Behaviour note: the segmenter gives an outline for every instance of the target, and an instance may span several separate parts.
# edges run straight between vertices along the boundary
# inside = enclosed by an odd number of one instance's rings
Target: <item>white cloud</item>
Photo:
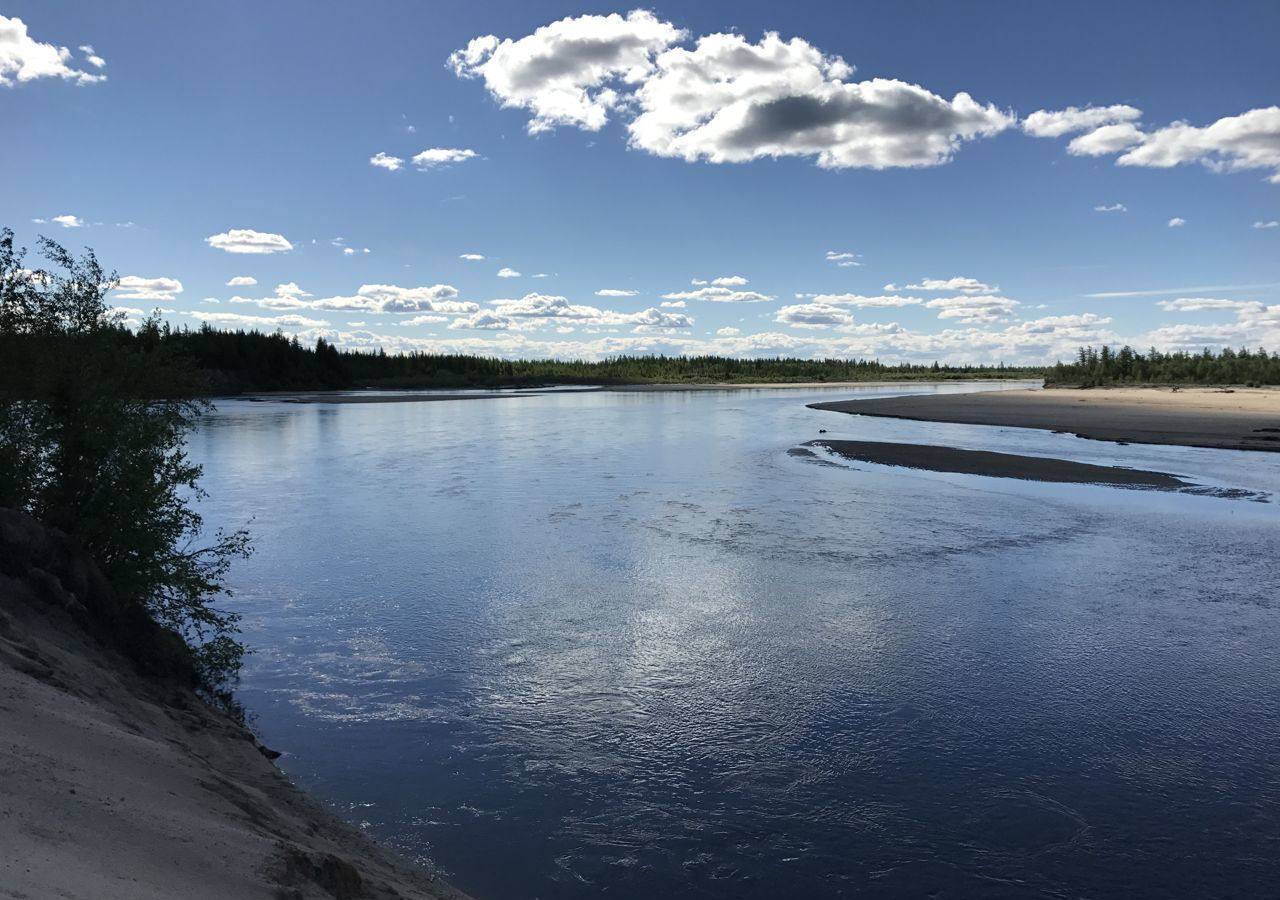
[[[748,283],[748,279],[742,276],[736,275],[730,276],[723,276],[712,279],[710,283],[715,286],[728,287],[737,287],[742,286]]]
[[[1199,292],[1250,290],[1280,287],[1280,282],[1271,283],[1182,287],[1171,289],[1137,290],[1090,293],[1083,296],[1090,298],[1099,299],[1156,296],[1174,294],[1189,294]]]
[[[1267,229],[1280,228],[1280,221],[1271,220],[1269,221],[1255,221],[1252,226],[1255,229]]]
[[[485,255],[474,253],[465,253],[460,255],[460,259],[468,261],[481,261],[485,259]]]
[[[1022,123],[1022,129],[1027,133],[1037,137],[1058,137],[1075,132],[1092,131],[1105,126],[1139,120],[1142,114],[1141,110],[1127,105],[1113,105],[1104,107],[1071,107],[1058,111],[1039,110],[1029,115]]]
[[[534,114],[527,127],[530,134],[546,131],[561,125],[572,125],[591,131],[599,130],[624,97],[618,92],[642,80],[652,69],[655,55],[683,37],[685,32],[643,10],[635,10],[626,15],[587,15],[559,20],[515,41],[490,35],[475,38],[449,58],[449,65],[459,77],[482,79],[492,95],[505,107],[523,108]]]
[[[312,296],[293,283],[277,285],[274,297],[258,298],[232,297],[230,303],[254,304],[266,309],[300,309],[380,314],[385,313],[437,313],[449,315],[462,315],[476,312],[480,307],[472,302],[457,300],[458,292],[453,286],[441,284],[408,288],[395,285],[379,284],[362,284],[354,296],[334,296],[317,299],[303,299]]]
[[[106,68],[106,62],[95,50],[91,45],[85,45],[79,46],[79,50],[85,55],[86,62],[98,69]]]
[[[537,328],[550,323],[561,325],[568,320],[591,326],[631,326],[638,331],[649,331],[673,329],[687,329],[693,325],[693,320],[684,314],[665,312],[655,308],[649,308],[638,313],[624,313],[583,305],[573,305],[563,296],[530,293],[519,299],[502,299],[491,301],[492,311],[477,312],[469,317],[457,319],[449,325],[449,329],[504,330]]]
[[[1075,138],[1067,145],[1067,152],[1072,155],[1081,156],[1100,156],[1114,154],[1143,141],[1143,133],[1131,123],[1122,123],[1102,127]]]
[[[1246,301],[1217,298],[1178,298],[1176,299],[1159,301],[1157,305],[1166,311],[1187,312],[1226,310],[1240,311],[1251,310],[1261,310],[1265,306],[1259,301]]]
[[[692,291],[676,292],[663,294],[662,298],[668,300],[695,300],[717,302],[761,302],[768,301],[775,298],[753,291],[736,291],[729,288],[718,286],[709,286]]]
[[[359,254],[368,254],[372,251],[367,247],[360,249],[349,247],[343,247],[342,250],[343,255],[348,256],[353,256]]]
[[[400,322],[401,325],[406,327],[440,323],[448,320],[447,315],[430,314],[425,315],[420,315]],[[361,326],[365,323],[359,323]]]
[[[938,291],[951,291],[963,293],[995,293],[999,291],[999,286],[989,285],[971,277],[957,276],[947,279],[924,278],[918,283],[905,285],[904,290]],[[887,291],[898,291],[898,287],[892,284],[887,284],[883,289]]]
[[[106,75],[88,73],[70,66],[72,52],[66,47],[36,41],[29,34],[23,19],[0,15],[0,86],[8,87],[42,78],[60,78],[81,85],[105,81]],[[87,46],[81,49],[90,53],[89,63],[99,68],[106,65],[104,60],[92,53],[92,48]]]
[[[672,301],[664,300],[658,305],[662,308],[683,309],[687,307],[686,301],[682,300],[676,300]]]
[[[813,303],[782,306],[776,313],[774,318],[775,322],[797,328],[828,328],[834,326],[851,325],[855,322],[848,310],[822,303]]]
[[[253,286],[258,283],[255,277],[249,276],[235,276],[226,282],[226,286],[236,287],[245,286]]]
[[[215,305],[220,304],[221,301],[219,299],[211,297],[208,297],[201,299],[200,303],[206,304],[210,304]]]
[[[1127,207],[1123,204],[1119,203],[1115,203],[1110,205],[1099,205],[1094,207],[1094,210],[1100,212],[1128,212]]]
[[[639,114],[628,125],[631,145],[654,154],[691,161],[743,162],[766,157],[813,156],[823,168],[865,167],[874,169],[939,165],[948,161],[963,141],[997,133],[1013,125],[1013,117],[960,92],[950,101],[916,85],[887,78],[848,83],[854,69],[838,56],[827,56],[800,37],[785,42],[776,33],[768,33],[754,45],[737,34],[713,34],[698,39],[693,49],[673,48],[656,57],[656,71],[641,84],[635,95]]]
[[[226,232],[209,236],[205,241],[212,247],[229,253],[244,254],[269,254],[293,250],[293,245],[281,235],[272,233],[265,233],[250,229],[232,229]]]
[[[389,171],[394,171],[398,170],[402,167],[404,162],[403,158],[393,156],[381,151],[369,159],[370,164],[376,167],[384,168]]]
[[[429,148],[411,157],[413,164],[421,169],[429,169],[450,164],[463,162],[476,157],[476,152],[469,149],[447,148]]]
[[[133,299],[151,301],[173,301],[177,294],[183,293],[183,285],[179,280],[167,277],[147,278],[131,275],[120,278],[116,289],[120,299]]]
[[[924,304],[923,300],[919,298],[894,295],[868,296],[847,294],[822,294],[812,295],[812,300],[818,304],[847,306],[861,308],[892,308]],[[891,285],[886,287],[893,289]]]
[[[310,328],[325,327],[330,324],[326,321],[293,314],[277,316],[259,316],[199,311],[189,313],[189,315],[216,325],[250,329],[259,328]]]
[[[86,223],[81,219],[74,215],[67,214],[63,215],[53,216],[50,221],[65,228],[77,228],[84,227]]]
[[[503,267],[496,273],[498,278],[516,278],[521,277],[521,273],[509,267]]]
[[[831,251],[827,251],[824,258],[828,261],[833,262],[840,267],[859,267],[864,264],[858,260],[859,254],[849,252]]]
[[[981,295],[967,295],[927,301],[924,305],[928,308],[940,310],[938,319],[957,319],[963,322],[992,322],[1008,318],[1019,304],[1016,300],[1001,297]]]
[[[716,335],[720,337],[731,337],[739,335],[741,333],[739,329],[734,327],[722,327],[715,332]]]
[[[754,44],[735,34],[713,34],[697,38],[691,49],[675,46],[687,33],[639,9],[626,16],[584,16],[559,20],[517,41],[481,36],[449,58],[456,74],[481,79],[503,106],[525,108],[534,114],[527,128],[534,134],[563,124],[598,131],[615,110],[633,116],[628,124],[631,146],[656,155],[694,161],[743,162],[764,157],[813,156],[826,168],[928,166],[946,163],[963,141],[1000,132],[1013,124],[1014,117],[959,92],[950,101],[910,83],[887,79],[848,82],[854,69],[837,56],[828,56],[798,37],[785,42],[774,32]]]
[[[1187,220],[1180,217],[1174,217],[1168,220],[1167,227],[1174,228],[1185,226]]]
[[[1223,172],[1259,169],[1275,169],[1269,180],[1280,185],[1280,105],[1250,110],[1240,115],[1222,118],[1205,127],[1197,127],[1185,122],[1178,122],[1144,135],[1141,144],[1129,150],[1116,160],[1116,165],[1166,168],[1188,163],[1200,163],[1214,171]]]
[[[594,292],[596,296],[605,297],[630,297],[638,295],[639,291],[633,290],[611,289],[601,289]]]

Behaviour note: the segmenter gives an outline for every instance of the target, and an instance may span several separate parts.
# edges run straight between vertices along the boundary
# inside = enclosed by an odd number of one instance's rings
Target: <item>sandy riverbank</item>
[[[1107,388],[1087,389],[1014,390],[965,394],[923,395],[810,404],[812,408],[854,414],[937,422],[1030,428],[1068,432],[1090,439],[1123,442],[1165,444],[1215,448],[1280,451],[1280,390],[1263,388],[1181,388]]]
[[[0,898],[93,898],[97,900],[241,900],[466,899],[433,875],[367,839],[288,782],[245,728],[201,703],[190,691],[141,679],[126,662],[88,637],[69,610],[83,609],[97,589],[86,565],[67,556],[43,529],[5,509],[0,514]]]

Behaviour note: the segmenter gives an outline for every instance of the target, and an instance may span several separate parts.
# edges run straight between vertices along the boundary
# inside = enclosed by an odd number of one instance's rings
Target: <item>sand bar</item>
[[[835,440],[818,440],[806,445],[825,448],[847,459],[885,465],[933,471],[1059,483],[1093,484],[1173,490],[1195,487],[1173,474],[1083,463],[1060,459],[961,449],[951,447],[900,443]]]
[[[1280,389],[1148,388],[1016,390],[957,394],[936,394],[810,404],[811,408],[863,415],[936,422],[1030,428],[1067,432],[1086,438],[1108,441],[1178,445],[1211,448],[1280,451]]]

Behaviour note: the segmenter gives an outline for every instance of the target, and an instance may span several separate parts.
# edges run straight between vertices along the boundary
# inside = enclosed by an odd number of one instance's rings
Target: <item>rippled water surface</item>
[[[1146,897],[1277,896],[1280,875],[1280,455],[1107,444],[1041,432],[868,419],[804,408],[855,391],[585,393],[460,402],[324,405],[224,402],[192,441],[212,497],[203,507],[211,525],[251,524],[260,552],[232,576],[253,647],[242,694],[290,775],[397,849],[435,860],[457,885],[485,900],[534,897]],[[825,428],[830,438],[942,443],[1175,472],[1204,484],[1276,493],[1270,502],[946,475],[867,465],[821,465],[787,453]]]

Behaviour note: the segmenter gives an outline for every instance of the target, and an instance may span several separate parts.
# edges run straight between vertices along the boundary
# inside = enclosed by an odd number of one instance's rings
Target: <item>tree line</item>
[[[1059,362],[1045,374],[1046,383],[1087,387],[1126,384],[1165,384],[1190,385],[1229,384],[1251,386],[1280,385],[1280,353],[1268,353],[1265,349],[1225,348],[1217,352],[1206,349],[1197,354],[1184,351],[1162,352],[1153,347],[1144,354],[1127,345],[1115,350],[1105,345],[1098,349],[1091,347],[1080,348],[1074,361],[1067,363]]]

